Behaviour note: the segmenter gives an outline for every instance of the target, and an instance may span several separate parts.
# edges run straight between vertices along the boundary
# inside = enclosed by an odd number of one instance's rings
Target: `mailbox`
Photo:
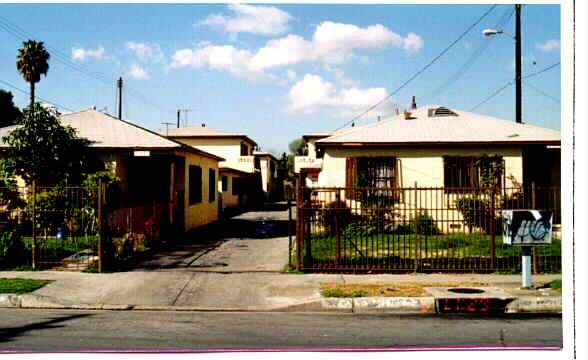
[[[547,245],[551,245],[553,213],[549,211],[533,210],[502,210],[503,222],[503,243],[515,246],[526,246]]]

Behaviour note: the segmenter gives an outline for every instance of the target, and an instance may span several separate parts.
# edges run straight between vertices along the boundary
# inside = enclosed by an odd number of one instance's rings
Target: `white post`
[[[528,289],[533,287],[532,276],[531,257],[532,259],[532,246],[523,246],[522,249],[522,288]]]

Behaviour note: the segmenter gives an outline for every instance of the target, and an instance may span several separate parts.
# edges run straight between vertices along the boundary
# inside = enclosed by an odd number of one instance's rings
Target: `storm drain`
[[[480,289],[474,288],[453,288],[446,290],[453,293],[462,294],[480,294],[485,292],[485,291]]]
[[[426,290],[434,296],[436,309],[438,313],[487,313],[491,314],[504,313],[507,305],[515,299],[513,296],[498,288],[490,287],[483,287],[479,288],[471,287],[446,288],[440,287],[427,287]]]

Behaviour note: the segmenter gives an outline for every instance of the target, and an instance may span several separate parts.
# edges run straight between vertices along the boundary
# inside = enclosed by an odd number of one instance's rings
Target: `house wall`
[[[218,161],[190,153],[186,153],[185,168],[185,173],[184,188],[186,189],[184,198],[185,214],[185,230],[188,231],[195,228],[218,220],[218,193],[214,201],[210,202],[208,197],[209,181],[209,169],[215,169],[215,191],[217,187],[216,184],[219,174],[218,167]],[[189,204],[189,180],[189,165],[199,166],[202,170],[202,202],[195,204]]]
[[[326,148],[323,160],[323,167],[319,177],[318,186],[331,186],[344,187],[346,179],[346,157],[388,156],[399,158],[402,164],[401,173],[401,185],[405,187],[412,187],[415,183],[423,187],[440,187],[444,186],[443,156],[480,156],[486,154],[497,154],[503,156],[505,163],[506,187],[512,186],[510,175],[514,176],[518,182],[522,184],[522,150],[518,147],[495,147],[460,148],[456,147],[420,148],[416,147],[392,148]]]
[[[222,179],[218,184],[218,189],[219,193],[222,193],[222,204],[223,208],[231,208],[239,206],[239,198],[238,194],[233,195],[233,183],[234,179],[241,177],[237,174],[225,173],[219,176],[226,176],[228,181],[227,186],[227,190],[222,192]]]
[[[246,142],[249,148],[249,156],[241,156],[241,143],[244,141],[240,138],[173,138],[188,145],[189,145],[218,156],[225,158],[226,160],[219,163],[219,167],[228,167],[247,172],[254,172],[253,144]]]

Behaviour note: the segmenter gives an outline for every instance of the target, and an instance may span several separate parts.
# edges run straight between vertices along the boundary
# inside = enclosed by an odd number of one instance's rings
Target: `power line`
[[[58,107],[64,109],[68,111],[74,112],[76,111],[69,108],[62,105],[60,105],[52,101],[43,98],[39,96],[35,96],[44,102]],[[19,88],[5,81],[1,80],[0,79],[0,83],[4,84],[16,90],[29,96],[30,96],[30,92],[27,91]]]
[[[524,84],[537,92],[542,95],[558,103],[562,102],[561,101],[560,99],[546,93],[537,87],[528,82],[524,82]]]
[[[477,109],[479,107],[483,105],[496,96],[509,86],[514,84],[515,80],[511,80],[482,101],[470,109],[469,111],[473,111]],[[554,64],[537,72],[533,73],[530,74],[522,77],[522,79],[527,79],[536,76],[554,68],[560,65],[560,62],[558,62]]]
[[[437,96],[447,89],[451,85],[453,84],[473,66],[476,61],[485,51],[491,43],[494,37],[485,37],[485,41],[479,46],[465,63],[452,75],[444,82],[434,90],[423,96],[425,98],[433,98]],[[510,20],[515,11],[513,7],[509,7],[501,18],[493,28],[502,29]]]
[[[366,110],[359,114],[343,125],[345,127],[369,112],[386,101],[403,88],[410,83],[420,75],[431,66],[454,46],[466,35],[486,17],[497,5],[493,5],[477,20],[471,25],[439,54],[432,60],[420,70],[407,80],[391,93],[381,100],[375,104],[371,106]]]

